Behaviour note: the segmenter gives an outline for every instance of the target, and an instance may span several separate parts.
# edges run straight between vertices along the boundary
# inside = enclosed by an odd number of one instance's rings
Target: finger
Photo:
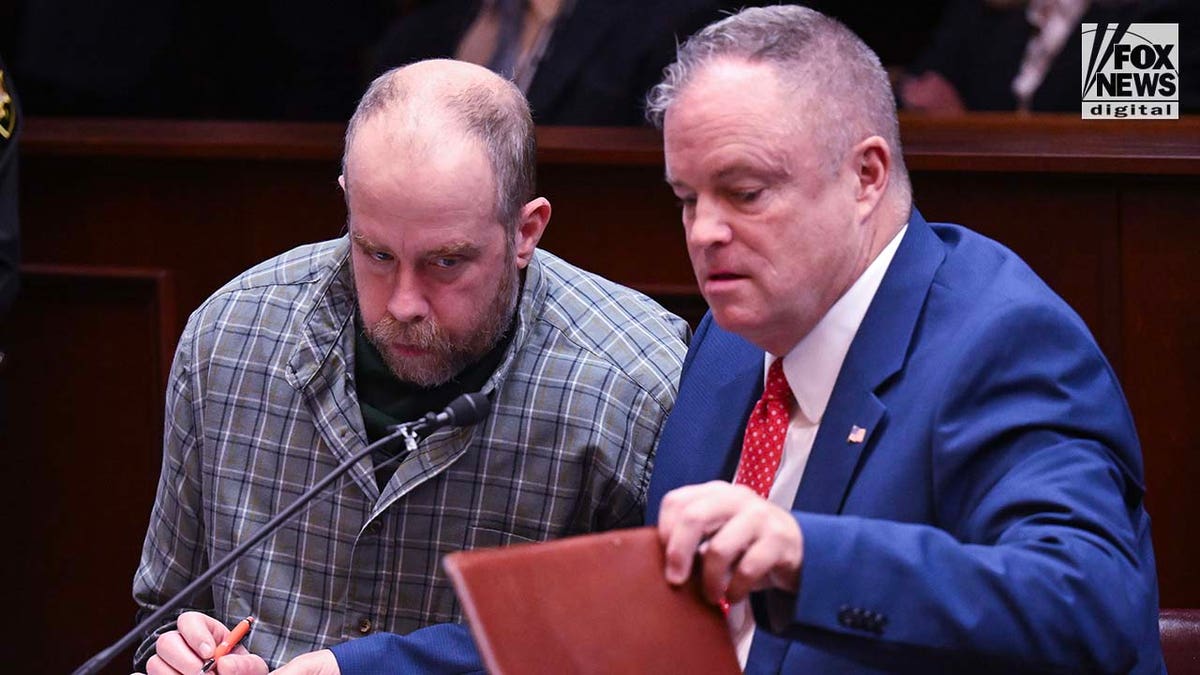
[[[666,576],[669,583],[681,584],[690,576],[694,558],[705,540],[716,531],[748,501],[758,498],[749,488],[720,481],[712,481],[680,492],[672,504],[671,519],[667,522],[666,543]]]
[[[771,509],[751,515],[755,518],[755,531],[748,545],[732,571],[727,592],[730,602],[737,602],[753,591],[774,588],[793,593],[797,591],[800,566],[803,555],[801,534],[797,523],[791,514],[771,504]]]
[[[762,505],[768,505],[765,500],[745,501],[739,511],[734,514],[709,538],[703,558],[705,594],[711,599],[724,598],[730,602],[740,600],[742,596],[731,596],[729,592],[736,568],[758,535],[758,521],[765,510]]]
[[[789,554],[778,559],[773,566],[769,574],[769,584],[773,587],[794,594],[799,591],[799,578],[804,559],[804,536],[798,521],[793,517],[791,513],[787,513],[787,518],[778,522],[783,529],[784,542],[784,551]]]
[[[216,661],[214,669],[217,675],[266,675],[269,669],[265,661],[261,657],[243,651],[239,653],[229,653]]]
[[[165,670],[160,671],[148,669],[148,675],[162,675],[162,673],[195,673],[202,666],[202,660],[187,643],[179,631],[170,631],[163,634],[156,640],[155,647],[156,654]]]
[[[756,542],[746,550],[734,569],[730,573],[726,596],[730,603],[738,602],[748,596],[751,591],[760,590],[768,586],[768,576],[773,564],[771,548],[770,544],[760,540]]]
[[[664,558],[666,563],[664,573],[668,582],[676,585],[684,583],[691,575],[693,562],[700,544],[723,523],[722,491],[711,484],[684,487],[665,496],[664,503],[669,509],[666,520],[660,520],[660,540],[665,542]]]
[[[701,486],[692,485],[675,489],[665,495],[661,503],[658,524],[658,534],[664,549],[665,565],[664,574],[668,582],[674,584],[680,584],[690,576],[694,548],[699,542],[689,544],[690,538],[686,532],[681,532],[681,522],[682,514],[696,499],[695,495]]]
[[[147,663],[146,671],[147,675],[180,675],[181,671],[174,668],[170,665],[160,656],[156,654],[150,657]],[[195,669],[198,670],[199,666]]]
[[[707,484],[700,485],[690,485],[674,489],[666,494],[661,501],[658,522],[658,528],[661,541],[665,544],[676,524],[681,510],[696,499],[698,493],[702,492]]]
[[[194,653],[202,659],[210,658],[219,642],[230,630],[221,623],[208,615],[198,612],[185,612],[178,617],[176,625],[178,631]]]

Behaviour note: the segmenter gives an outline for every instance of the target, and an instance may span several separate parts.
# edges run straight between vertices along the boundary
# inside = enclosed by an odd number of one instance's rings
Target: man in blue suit
[[[649,99],[650,116],[664,131],[667,180],[681,201],[687,245],[701,291],[712,309],[692,338],[677,401],[658,448],[647,508],[666,545],[668,581],[681,584],[698,566],[709,598],[723,604],[747,673],[1035,671],[1163,672],[1157,628],[1157,587],[1138,440],[1117,379],[1081,319],[1010,251],[960,226],[927,223],[912,205],[891,88],[876,56],[844,26],[807,8],[784,6],[745,11],[704,29],[688,42]]]

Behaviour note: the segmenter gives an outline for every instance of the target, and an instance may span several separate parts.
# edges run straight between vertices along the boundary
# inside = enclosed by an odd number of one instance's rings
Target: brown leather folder
[[[703,600],[697,577],[681,587],[672,587],[663,579],[664,555],[655,528],[645,527],[567,538],[551,542],[451,553],[442,562],[456,590],[486,668],[491,675],[680,673],[721,675],[741,673],[726,624],[719,608]]]

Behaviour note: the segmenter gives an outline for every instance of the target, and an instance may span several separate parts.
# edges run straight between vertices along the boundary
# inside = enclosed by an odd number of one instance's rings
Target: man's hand
[[[177,630],[163,634],[156,640],[156,652],[147,663],[147,675],[194,675],[198,673],[204,661],[211,657],[216,647],[231,630],[215,619],[199,612],[182,613],[177,621]],[[248,652],[244,647],[239,645],[227,655],[220,658],[212,672],[222,675],[265,675],[269,669],[263,659]]]
[[[326,649],[301,655],[293,659],[280,669],[273,671],[273,675],[340,675],[340,669],[332,651]]]
[[[705,596],[715,604],[723,597],[731,603],[740,601],[752,591],[773,587],[796,594],[803,555],[803,536],[797,523],[790,513],[760,497],[747,487],[713,480],[705,484],[682,487],[668,493],[662,501],[658,527],[660,539],[665,545],[666,566],[665,575],[668,582],[677,585],[684,583],[691,575],[693,560],[698,553],[702,560],[702,578]]]

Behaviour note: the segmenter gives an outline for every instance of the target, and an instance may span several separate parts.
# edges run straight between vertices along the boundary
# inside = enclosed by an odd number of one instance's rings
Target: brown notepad
[[[655,528],[647,527],[567,538],[551,542],[451,553],[442,562],[456,590],[486,668],[491,675],[655,673],[739,674],[740,670],[722,611],[702,598],[697,578],[681,587],[672,587],[663,579],[664,557]]]

